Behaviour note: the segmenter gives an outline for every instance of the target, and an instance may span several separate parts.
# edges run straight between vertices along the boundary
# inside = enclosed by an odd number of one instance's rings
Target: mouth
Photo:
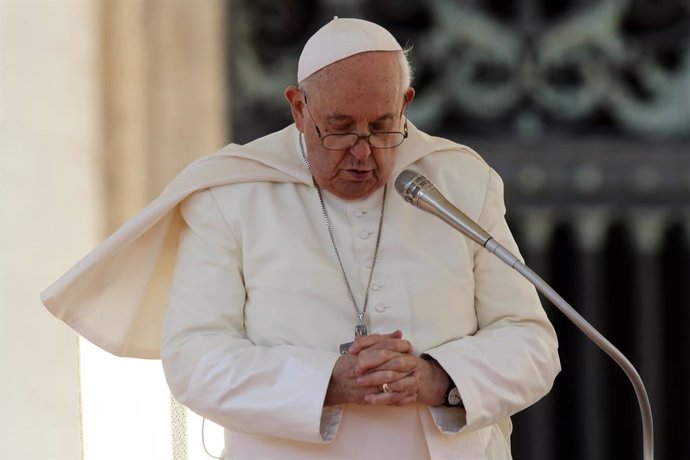
[[[360,181],[366,180],[371,178],[373,174],[373,170],[357,169],[347,169],[346,172],[353,180]]]

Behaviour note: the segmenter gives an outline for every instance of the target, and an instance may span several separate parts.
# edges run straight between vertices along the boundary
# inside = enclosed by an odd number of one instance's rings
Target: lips
[[[373,173],[372,170],[349,169],[345,170],[350,176],[353,180],[360,181],[370,179]]]

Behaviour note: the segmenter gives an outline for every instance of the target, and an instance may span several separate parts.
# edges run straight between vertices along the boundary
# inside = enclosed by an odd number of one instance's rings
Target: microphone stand
[[[643,437],[643,460],[653,460],[653,420],[650,402],[643,382],[638,372],[628,359],[595,328],[590,324],[552,288],[540,277],[509,251],[491,237],[483,247],[489,251],[528,280],[579,329],[602,350],[614,360],[625,373],[634,388],[637,397],[642,419]]]
[[[643,438],[643,460],[654,460],[653,420],[651,406],[644,384],[637,370],[623,354],[588,322],[552,288],[548,284],[507,249],[496,241],[489,233],[445,199],[432,183],[425,176],[410,170],[404,170],[396,179],[395,188],[405,201],[425,211],[438,217],[483,247],[519,273],[531,283],[581,331],[620,366],[630,381],[636,394],[642,418]]]

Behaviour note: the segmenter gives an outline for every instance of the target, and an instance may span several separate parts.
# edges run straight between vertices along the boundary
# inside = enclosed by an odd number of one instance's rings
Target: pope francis
[[[43,293],[43,301],[52,312],[94,343],[117,355],[161,359],[173,396],[192,410],[226,428],[225,458],[285,459],[361,458],[384,459],[510,459],[511,415],[533,404],[549,391],[560,368],[556,336],[531,285],[482,248],[433,217],[415,210],[390,191],[399,172],[410,167],[430,178],[440,191],[514,253],[518,251],[505,221],[501,179],[472,149],[422,133],[406,117],[406,108],[414,99],[407,54],[388,31],[366,20],[335,18],[310,37],[300,56],[296,84],[284,90],[295,124],[243,146],[233,144],[190,165],[170,184],[163,194]]]

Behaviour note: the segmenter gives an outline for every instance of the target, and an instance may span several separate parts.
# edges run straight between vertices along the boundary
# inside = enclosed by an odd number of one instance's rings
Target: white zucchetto
[[[300,56],[298,66],[297,81],[301,83],[305,79],[319,70],[329,65],[347,57],[364,52],[377,51],[402,51],[402,48],[392,34],[382,27],[374,23],[360,19],[348,18],[340,18],[336,17],[312,35],[306,43]]]

